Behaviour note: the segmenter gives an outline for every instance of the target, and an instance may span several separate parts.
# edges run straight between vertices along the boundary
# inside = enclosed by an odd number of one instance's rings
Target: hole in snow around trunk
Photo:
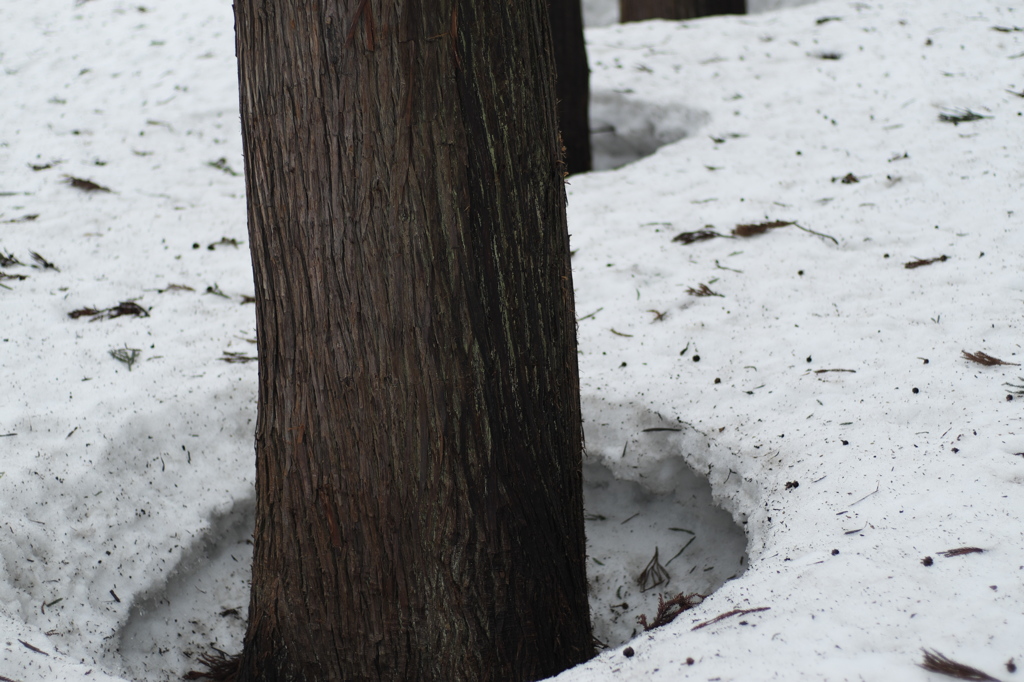
[[[746,535],[730,514],[715,504],[708,480],[691,469],[684,460],[688,448],[706,447],[706,439],[688,424],[668,421],[645,409],[584,400],[584,409],[587,450],[583,472],[591,614],[595,638],[613,648],[644,631],[636,618],[643,613],[652,622],[657,611],[659,594],[669,598],[679,593],[707,595],[744,571],[747,565]],[[664,573],[649,571],[643,585],[640,579],[656,553]]]
[[[707,438],[686,423],[668,420],[642,406],[613,404],[596,398],[584,398],[583,410],[587,449],[583,469],[591,616],[596,637],[609,647],[620,645],[643,631],[636,618],[643,613],[651,620],[657,612],[658,596],[691,593],[709,594],[746,569],[746,535],[729,514],[714,503],[709,482],[686,464],[686,455],[710,447]],[[104,663],[109,672],[151,682],[178,681],[185,672],[196,667],[196,656],[215,647],[228,652],[240,651],[247,617],[252,555],[251,535],[254,524],[255,499],[238,500],[231,509],[211,520],[209,529],[187,552],[166,584],[135,600],[127,621],[109,647]],[[643,589],[638,580],[657,550],[665,582]]]
[[[253,549],[251,541],[255,517],[255,498],[238,501],[231,510],[211,521],[210,529],[188,551],[169,580],[155,592],[133,602],[127,622],[121,627],[117,653],[109,656],[108,670],[135,680],[150,682],[178,682],[187,671],[199,668],[197,657],[201,654],[209,654],[211,646],[232,654],[241,650],[247,618]]]
[[[679,103],[664,104],[640,100],[625,92],[595,89],[591,92],[589,110],[593,170],[604,170],[617,168],[652,154],[661,147],[693,135],[710,120],[710,114],[705,111],[686,107]]]

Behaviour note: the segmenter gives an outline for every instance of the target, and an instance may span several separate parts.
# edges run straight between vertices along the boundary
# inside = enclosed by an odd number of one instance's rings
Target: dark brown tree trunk
[[[256,287],[260,385],[256,440],[258,501],[250,615],[238,680],[338,682],[369,680],[532,680],[552,675],[592,655],[585,572],[581,482],[581,439],[572,280],[555,109],[554,70],[545,0],[234,0],[250,238]]]
[[[638,21],[657,18],[672,19],[688,19],[706,16],[726,14],[746,14],[746,0],[620,0],[620,22]]]
[[[581,5],[580,0],[549,0],[549,12],[557,76],[556,92],[558,100],[558,110],[559,125],[565,149],[567,172],[571,174],[592,170],[589,122],[589,70],[585,45]]]

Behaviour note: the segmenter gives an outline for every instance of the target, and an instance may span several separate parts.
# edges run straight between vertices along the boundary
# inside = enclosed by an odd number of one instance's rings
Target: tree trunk
[[[573,295],[556,115],[552,52],[545,1],[485,2],[474,0],[234,0],[249,226],[257,302],[259,397],[256,433],[257,509],[251,604],[238,680],[341,682],[368,680],[532,680],[555,674],[592,656],[584,558],[580,422]]]
[[[565,152],[567,172],[571,174],[588,171],[592,169],[589,122],[589,70],[585,45],[581,5],[580,0],[549,0],[549,13],[557,76],[556,93],[558,101],[558,119]]]
[[[619,0],[620,8],[620,22],[638,21],[657,18],[672,19],[677,20],[724,14],[746,14],[746,0]]]

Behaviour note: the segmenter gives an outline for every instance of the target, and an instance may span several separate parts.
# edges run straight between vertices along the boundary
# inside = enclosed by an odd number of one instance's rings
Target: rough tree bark
[[[256,432],[257,507],[251,605],[238,680],[345,682],[361,680],[532,680],[552,675],[592,656],[584,558],[581,477],[581,438],[573,297],[546,0],[234,0],[250,239],[256,288],[260,402]]]
[[[620,8],[620,22],[638,21],[657,18],[672,19],[677,20],[724,14],[746,14],[746,0],[619,0]]]
[[[589,73],[583,28],[581,0],[549,0],[549,12],[557,76],[556,91],[558,102],[558,119],[564,146],[567,172],[571,174],[592,170],[592,162],[589,123]]]

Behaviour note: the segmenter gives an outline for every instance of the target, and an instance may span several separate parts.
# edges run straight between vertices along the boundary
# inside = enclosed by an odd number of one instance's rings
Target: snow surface
[[[621,168],[572,177],[568,188],[588,452],[585,467],[593,618],[608,651],[557,680],[940,680],[918,666],[924,646],[1008,680],[1010,659],[1024,663],[1024,497],[1023,368],[971,362],[963,350],[1022,363],[1024,166],[1024,10],[1008,2],[828,2],[752,16],[633,24],[588,30],[597,143],[604,167],[652,154]],[[1,279],[0,526],[0,677],[17,680],[174,680],[210,645],[237,651],[246,614],[256,381],[251,274],[247,246],[230,3],[187,0],[156,8],[114,1],[43,0],[0,5],[0,272],[25,279]],[[658,595],[717,589],[700,606],[626,644],[641,613],[654,617]],[[135,300],[150,316],[91,320],[70,311],[114,307]],[[644,592],[638,580],[657,548],[669,580]],[[747,237],[732,236],[735,226],[774,220],[796,222]],[[707,229],[723,236],[686,244],[675,236]],[[956,124],[939,119],[967,111],[986,117]],[[112,191],[83,191],[69,177],[91,181]],[[734,609],[767,609],[733,616],[692,629]],[[939,552],[963,547],[985,550],[947,558]]]

